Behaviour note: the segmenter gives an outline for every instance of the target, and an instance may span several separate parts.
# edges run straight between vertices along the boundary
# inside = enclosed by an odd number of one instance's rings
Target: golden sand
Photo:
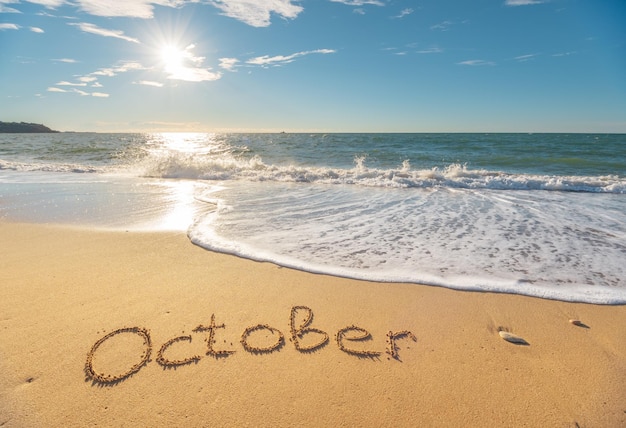
[[[306,273],[206,251],[193,245],[180,232],[138,233],[106,232],[49,226],[0,223],[0,427],[116,426],[322,426],[605,427],[626,427],[626,307],[567,303],[512,295],[458,291],[410,284],[373,283]],[[524,339],[525,344],[509,343],[498,336],[503,331]]]

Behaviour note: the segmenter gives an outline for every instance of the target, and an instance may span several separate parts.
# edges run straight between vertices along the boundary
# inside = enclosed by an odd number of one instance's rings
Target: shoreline
[[[115,232],[0,221],[0,285],[3,297],[0,303],[0,426],[170,425],[205,426],[356,426],[416,426],[618,426],[626,424],[626,330],[626,307],[573,303],[506,294],[462,291],[413,284],[379,283],[308,273],[209,251],[191,244],[184,232]],[[122,328],[147,330],[150,340],[150,355],[136,372],[114,382],[100,382],[84,370],[91,361],[95,373],[122,376],[142,360],[147,345],[136,331],[114,333]],[[526,346],[503,341],[497,330],[508,331],[527,340]],[[570,319],[580,320],[585,327],[570,324]],[[391,346],[389,332],[398,334]]]

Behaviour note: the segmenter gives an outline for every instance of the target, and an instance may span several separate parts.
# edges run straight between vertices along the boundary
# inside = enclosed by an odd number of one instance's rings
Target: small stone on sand
[[[509,342],[517,344],[524,344],[528,345],[528,342],[522,338],[511,333],[504,331],[499,331],[499,334],[501,338]]]

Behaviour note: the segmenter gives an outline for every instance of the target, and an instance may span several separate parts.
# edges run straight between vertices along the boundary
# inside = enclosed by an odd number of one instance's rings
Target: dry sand
[[[626,426],[626,307],[557,302],[513,295],[465,292],[408,284],[371,283],[311,274],[206,251],[191,244],[184,234],[104,232],[48,226],[0,223],[0,427],[114,426],[314,426],[615,427]],[[292,307],[309,307],[313,315],[301,337],[292,338]],[[522,337],[528,344],[517,345],[501,339],[499,329]],[[305,323],[309,309],[294,309],[294,329]],[[337,344],[337,332],[345,327],[341,343],[345,350],[380,353],[370,356],[346,353]],[[387,338],[389,332],[399,333],[393,358]],[[326,332],[330,340],[310,352],[299,351],[324,340]],[[117,382],[97,382],[107,376],[124,378]],[[279,333],[285,337],[282,346],[269,351],[278,341]],[[369,340],[352,340],[364,332],[371,333]],[[586,326],[571,325],[569,319],[580,319]],[[145,364],[140,365],[147,350],[151,353]],[[97,377],[88,376],[87,362]],[[121,328],[136,328],[108,336]],[[268,348],[268,352],[252,352],[254,348]],[[137,372],[124,377],[135,366]],[[192,331],[202,324],[204,331]]]

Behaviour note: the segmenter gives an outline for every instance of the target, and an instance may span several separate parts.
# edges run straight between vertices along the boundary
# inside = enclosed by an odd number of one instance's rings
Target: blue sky
[[[171,0],[0,0],[0,120],[44,123],[55,129],[82,131],[280,131],[327,132],[626,132],[626,0]]]

